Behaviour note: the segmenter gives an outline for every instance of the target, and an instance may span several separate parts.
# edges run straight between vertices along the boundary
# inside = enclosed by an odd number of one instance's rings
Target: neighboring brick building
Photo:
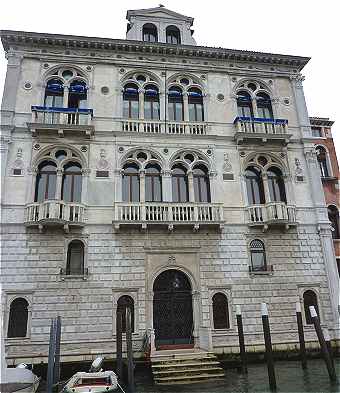
[[[263,348],[260,303],[268,303],[275,349],[293,349],[298,341],[295,311],[297,301],[303,306],[307,341],[316,343],[308,309],[311,304],[316,305],[323,325],[328,328],[334,341],[340,339],[338,307],[339,285],[331,232],[303,89],[301,71],[310,59],[305,57],[197,46],[192,35],[193,18],[159,7],[153,9],[128,11],[129,22],[126,40],[11,31],[2,31],[1,36],[8,63],[1,113],[2,235],[2,282],[7,358],[12,363],[46,361],[51,317],[62,317],[62,361],[89,359],[97,353],[111,355],[115,352],[116,311],[128,307],[133,310],[133,340],[136,356],[146,334],[154,348],[164,345],[191,345],[216,352],[234,353],[239,348],[234,308],[240,304],[243,313],[246,342],[254,351]]]
[[[329,118],[310,117],[312,135],[315,139],[315,144],[317,151],[322,183],[324,191],[326,204],[328,208],[328,216],[332,224],[332,233],[334,248],[339,274],[340,276],[340,221],[339,217],[340,207],[340,176],[339,165],[332,135],[332,126],[334,122],[329,120]]]

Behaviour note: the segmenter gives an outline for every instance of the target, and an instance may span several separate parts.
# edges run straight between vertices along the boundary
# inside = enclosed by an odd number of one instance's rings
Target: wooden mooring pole
[[[132,337],[131,316],[131,309],[127,307],[126,310],[126,333],[127,355],[128,377],[128,385],[129,393],[135,393],[134,374],[133,351],[132,346]]]
[[[51,323],[50,332],[49,349],[48,360],[47,381],[47,393],[52,393],[53,391],[54,377],[54,370],[55,352],[55,348],[56,344],[55,340],[56,336],[56,320],[52,318]]]
[[[61,318],[62,317],[58,316],[55,323],[56,327],[55,336],[55,347],[54,368],[54,374],[53,383],[55,384],[59,384],[60,378],[60,349],[61,329]]]
[[[305,369],[307,368],[307,362],[305,345],[304,332],[303,323],[302,319],[301,306],[300,302],[296,302],[296,316],[298,329],[299,343],[300,357],[302,368]]]
[[[335,368],[329,353],[325,339],[322,330],[319,319],[314,306],[310,306],[309,308],[311,317],[318,339],[321,349],[326,365],[330,380],[333,382],[337,382],[337,378]]]
[[[265,347],[265,353],[268,371],[269,382],[270,388],[273,392],[277,389],[275,373],[274,362],[273,358],[272,349],[271,337],[269,320],[268,311],[266,303],[261,303],[261,310],[263,330],[264,335]]]
[[[122,381],[123,377],[123,367],[122,346],[122,312],[118,311],[116,315],[116,371],[119,381]]]
[[[238,332],[239,342],[240,354],[242,366],[241,369],[242,373],[246,373],[248,372],[247,367],[247,361],[245,348],[245,344],[243,326],[241,308],[238,304],[236,307],[236,315]]]

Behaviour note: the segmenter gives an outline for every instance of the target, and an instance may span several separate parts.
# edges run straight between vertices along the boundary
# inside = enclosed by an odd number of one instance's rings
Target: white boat
[[[117,378],[116,374],[112,371],[103,371],[101,368],[104,358],[97,358],[92,364],[91,368],[89,372],[78,372],[74,374],[64,387],[61,393],[109,393],[116,392],[119,387]]]
[[[17,392],[24,393],[35,393],[38,388],[40,380],[31,370],[29,370],[27,364],[20,364],[15,368],[4,368],[1,383],[1,387],[0,391],[11,393]]]

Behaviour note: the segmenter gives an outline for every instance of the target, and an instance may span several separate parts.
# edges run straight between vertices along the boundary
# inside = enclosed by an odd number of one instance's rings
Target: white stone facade
[[[261,301],[268,304],[274,344],[279,348],[288,349],[298,340],[295,319],[295,302],[303,302],[303,291],[310,289],[317,293],[321,322],[328,328],[333,339],[339,339],[339,284],[329,223],[313,145],[300,72],[309,59],[296,57],[228,50],[115,40],[92,40],[87,38],[2,31],[1,35],[8,60],[8,67],[2,104],[1,146],[2,170],[2,253],[1,276],[4,325],[7,330],[11,300],[22,296],[29,304],[26,338],[6,338],[7,359],[10,363],[46,361],[50,319],[60,314],[62,321],[62,361],[89,359],[98,353],[113,354],[115,350],[115,318],[118,298],[125,294],[133,297],[135,310],[134,346],[137,356],[145,333],[153,330],[153,284],[157,276],[167,269],[176,269],[185,273],[191,282],[194,329],[194,345],[218,352],[233,352],[237,346],[237,329],[235,325],[235,306],[241,305],[247,344],[260,348],[263,342],[260,312]],[[187,220],[162,216],[158,207],[148,207],[144,193],[144,170],[141,163],[140,178],[141,189],[137,220],[123,208],[122,167],[128,161],[137,161],[137,152],[145,152],[150,160],[160,164],[162,172],[163,210],[170,214],[173,199],[171,181],[172,164],[189,152],[208,168],[211,198],[209,210],[195,202],[194,187],[189,175],[189,200],[186,206],[195,216]],[[81,163],[82,173],[81,213],[73,220],[59,222],[50,216],[27,218],[29,206],[33,205],[37,168],[43,157],[61,149]],[[30,106],[43,106],[46,83],[61,70],[73,70],[87,86],[87,107],[94,110],[84,123],[43,125]],[[284,206],[285,221],[271,215],[270,203],[265,205],[261,214],[268,214],[268,221],[255,224],[248,200],[244,173],[248,165],[263,156],[282,170],[288,202]],[[270,95],[274,118],[288,120],[280,131],[248,135],[237,121],[237,91],[249,82]],[[140,74],[147,79],[139,85],[140,110],[142,114],[145,82],[158,85],[160,100],[160,121],[124,118],[122,90],[127,82],[134,80]],[[84,242],[84,267],[88,273],[76,276],[59,274],[66,267],[68,243],[75,238]],[[172,124],[167,117],[167,89],[178,85],[184,77],[190,84],[183,87],[184,121]],[[230,329],[214,329],[212,313],[212,296],[217,292],[223,292],[228,298]],[[258,238],[265,244],[267,263],[274,268],[264,274],[250,274],[250,241]],[[203,94],[204,121],[190,123],[186,91],[192,86],[200,88]],[[168,16],[161,7],[147,16],[147,11],[130,13],[133,26],[126,35],[129,40],[142,40],[135,29],[148,17],[166,25]],[[170,22],[189,32],[191,17],[181,24],[174,19]],[[316,341],[310,326],[306,326],[307,341]],[[55,206],[60,209],[60,191],[56,191]],[[62,171],[57,172],[57,188],[61,187]],[[64,80],[64,88],[68,93],[71,80]],[[98,171],[106,171],[107,177],[98,177]],[[181,42],[187,45],[196,45],[188,39]],[[64,108],[68,104],[64,94]],[[151,208],[156,217],[151,219]]]

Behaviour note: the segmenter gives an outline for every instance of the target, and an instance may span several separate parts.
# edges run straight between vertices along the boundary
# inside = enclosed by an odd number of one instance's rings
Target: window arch
[[[260,92],[256,94],[256,101],[257,107],[258,117],[266,119],[273,119],[273,112],[272,107],[271,100],[268,94],[264,92]]]
[[[158,164],[148,164],[145,169],[145,198],[146,202],[158,202],[162,201],[162,186],[161,169]]]
[[[151,120],[159,120],[160,118],[160,113],[159,92],[158,87],[150,84],[151,85],[146,85],[144,88],[145,93],[144,94],[144,119]]]
[[[44,106],[49,107],[63,107],[63,103],[64,89],[63,82],[59,79],[54,78],[49,80],[46,85],[45,91]]]
[[[317,159],[321,175],[321,177],[329,177],[331,173],[329,169],[328,161],[328,157],[326,149],[322,146],[318,146],[316,147]]]
[[[172,167],[172,190],[173,202],[188,202],[189,200],[189,192],[188,183],[187,172],[186,168],[179,164],[177,164]]]
[[[260,170],[252,166],[246,169],[245,173],[247,193],[248,199],[248,203],[252,205],[257,204],[265,204],[265,198],[263,182]]]
[[[144,24],[142,33],[143,35],[143,41],[150,42],[157,42],[158,40],[157,28],[154,24],[150,23],[145,23],[147,24]]]
[[[332,206],[328,206],[328,218],[331,223],[332,231],[332,235],[333,239],[340,239],[340,226],[339,211],[336,206],[330,205]]]
[[[86,82],[79,80],[76,79],[71,82],[69,88],[68,103],[68,107],[71,108],[87,108],[87,89]]]
[[[267,271],[267,266],[265,248],[264,244],[261,240],[257,239],[255,239],[250,242],[251,269],[251,271]]]
[[[57,180],[56,173],[57,167],[55,163],[51,161],[44,161],[38,165],[38,171],[36,176],[35,191],[35,195],[34,202],[41,202],[50,199],[54,199],[56,195],[56,178]]]
[[[246,91],[242,91],[242,90],[237,93],[237,101],[238,115],[241,117],[254,117],[253,107],[252,104],[252,100],[250,94]]]
[[[213,315],[213,319],[214,329],[229,329],[230,327],[229,312],[228,300],[226,295],[222,293],[218,292],[219,293],[215,293],[212,299]]]
[[[129,118],[138,119],[139,117],[139,95],[138,88],[137,84],[129,83],[125,85],[123,92],[123,115],[125,118]]]
[[[180,30],[175,26],[171,25],[166,28],[166,42],[169,44],[179,44],[181,43]]]
[[[169,120],[172,121],[183,121],[184,119],[183,93],[181,88],[176,86],[173,86],[169,88],[168,95],[168,102]]]
[[[306,324],[313,324],[313,323],[309,308],[310,306],[314,306],[317,314],[320,318],[319,311],[317,297],[316,293],[312,290],[308,290],[303,293],[303,299],[305,315]]]
[[[267,171],[268,181],[270,196],[272,202],[287,202],[286,198],[285,185],[282,173],[280,169],[275,167],[270,167]]]
[[[69,162],[64,165],[63,169],[64,171],[62,181],[62,186],[61,190],[62,200],[66,202],[81,202],[82,180],[82,173],[81,169],[82,169],[80,164],[76,162]]]
[[[123,166],[123,171],[122,184],[123,188],[123,192],[122,196],[124,201],[129,202],[139,202],[140,198],[140,187],[139,168],[137,164],[133,163],[129,163]]]
[[[189,121],[196,121],[200,122],[204,121],[204,113],[203,100],[203,96],[201,90],[195,87],[193,87],[188,89],[188,101],[189,117]]]
[[[29,305],[26,299],[22,298],[16,298],[11,302],[10,307],[8,326],[8,330],[7,337],[10,338],[18,338],[27,336],[28,314],[28,309]]]
[[[135,326],[134,305],[134,301],[132,297],[128,295],[123,295],[118,299],[117,304],[117,312],[121,312],[122,314],[122,332],[126,334],[126,310],[128,307],[131,311],[131,329],[133,333],[135,330]]]
[[[199,165],[195,167],[194,166],[193,171],[194,187],[195,201],[198,202],[211,202],[210,187],[210,181],[208,172],[207,168],[203,165]]]
[[[68,244],[67,255],[66,275],[83,275],[84,273],[84,244],[82,241],[78,240],[73,240]]]

